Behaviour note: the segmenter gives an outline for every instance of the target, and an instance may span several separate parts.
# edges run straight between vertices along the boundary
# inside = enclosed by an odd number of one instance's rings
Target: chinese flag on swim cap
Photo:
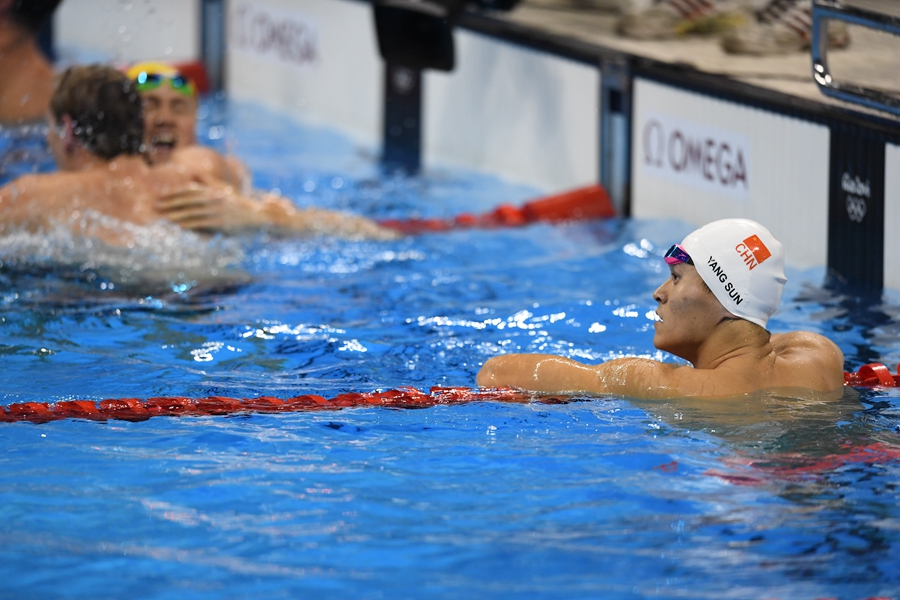
[[[758,263],[764,262],[767,258],[771,257],[771,253],[769,250],[758,236],[754,234],[742,241],[752,253]]]

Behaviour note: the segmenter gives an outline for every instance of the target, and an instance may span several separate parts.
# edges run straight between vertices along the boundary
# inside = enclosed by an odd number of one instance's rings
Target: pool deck
[[[717,37],[691,35],[672,40],[644,41],[625,38],[615,33],[615,25],[620,16],[617,12],[581,6],[574,0],[525,0],[508,13],[495,13],[496,18],[557,36],[664,63],[686,65],[705,73],[717,75],[792,96],[881,117],[900,124],[900,117],[855,105],[825,96],[813,80],[811,73],[810,51],[797,52],[779,56],[748,56],[728,54],[721,48]],[[851,76],[854,84],[875,88],[900,96],[900,38],[866,28],[850,25],[851,44],[846,48],[828,50],[829,65],[836,78]]]

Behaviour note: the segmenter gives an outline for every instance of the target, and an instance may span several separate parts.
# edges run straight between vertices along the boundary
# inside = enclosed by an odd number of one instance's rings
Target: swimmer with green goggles
[[[142,99],[144,114],[144,140],[147,158],[151,164],[164,164],[169,162],[176,149],[196,144],[196,131],[197,87],[192,81],[172,66],[157,62],[143,62],[135,65],[126,71],[126,76],[134,82]]]

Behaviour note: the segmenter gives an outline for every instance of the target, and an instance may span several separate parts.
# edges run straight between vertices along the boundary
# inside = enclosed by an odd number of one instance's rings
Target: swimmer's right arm
[[[512,354],[493,357],[486,361],[476,377],[477,386],[491,388],[511,387],[541,393],[563,393],[567,394],[586,393],[603,393],[597,389],[598,380],[591,367],[563,357],[540,354]]]
[[[709,397],[728,395],[721,385],[715,385],[721,377],[686,366],[682,366],[641,358],[618,358],[596,365],[587,365],[564,357],[540,354],[511,354],[494,357],[485,362],[476,379],[477,386],[486,387],[511,387],[544,394],[560,394],[611,395],[644,399],[662,399],[682,396]]]

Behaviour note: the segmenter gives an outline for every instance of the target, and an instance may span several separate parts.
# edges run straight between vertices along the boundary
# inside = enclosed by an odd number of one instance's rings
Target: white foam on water
[[[90,211],[83,211],[74,215],[69,221],[38,232],[16,230],[0,236],[0,265],[11,272],[44,271],[94,273],[118,286],[150,287],[206,284],[246,277],[241,267],[245,254],[240,239],[221,236],[209,236],[181,229],[176,225],[163,221],[144,226],[135,224]]]

